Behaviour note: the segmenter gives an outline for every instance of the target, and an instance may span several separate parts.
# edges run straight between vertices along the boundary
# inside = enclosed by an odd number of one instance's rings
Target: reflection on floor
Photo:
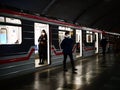
[[[39,67],[43,66],[48,65],[46,61],[44,64],[39,64],[39,59],[35,59],[35,66],[36,68]]]
[[[120,61],[119,60],[120,56],[116,56],[112,54],[107,54],[104,58],[102,55],[94,56],[82,59],[75,62],[76,66],[77,70],[78,69],[76,74],[74,73],[72,73],[71,66],[70,64],[67,65],[68,70],[67,72],[63,72],[63,70],[62,66],[59,66],[44,70],[35,72],[35,73],[30,74],[15,78],[3,81],[0,82],[0,88],[2,88],[1,90],[120,90],[120,77],[116,77],[115,75],[116,75],[120,76],[120,73],[117,74],[116,72],[117,72],[120,70],[120,62],[116,64],[116,60]],[[116,65],[119,66],[119,67],[116,67]],[[117,86],[117,89],[116,88]]]
[[[35,67],[40,67],[42,65],[39,65],[39,59],[35,59]]]

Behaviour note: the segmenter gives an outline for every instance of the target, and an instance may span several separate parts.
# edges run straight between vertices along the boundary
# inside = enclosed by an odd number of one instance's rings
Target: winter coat
[[[100,42],[101,47],[104,47],[105,48],[107,44],[108,43],[106,39],[102,39]]]
[[[74,43],[73,39],[65,37],[61,43],[61,48],[63,49],[63,53],[67,53],[66,54],[72,53],[72,51]]]

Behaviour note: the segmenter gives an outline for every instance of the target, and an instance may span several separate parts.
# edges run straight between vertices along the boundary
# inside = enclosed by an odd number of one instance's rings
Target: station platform
[[[76,60],[75,63],[77,69],[76,73],[72,73],[71,66],[71,64],[70,63],[66,64],[68,65],[68,70],[67,72],[63,72],[63,70],[62,65],[40,71],[37,71],[33,73],[22,76],[17,77],[5,80],[1,80],[0,83],[0,89],[3,90],[120,90],[120,59],[119,61],[120,56],[119,54],[115,55],[116,54],[107,54],[104,56],[100,55],[90,56],[92,57],[83,58],[79,60]]]

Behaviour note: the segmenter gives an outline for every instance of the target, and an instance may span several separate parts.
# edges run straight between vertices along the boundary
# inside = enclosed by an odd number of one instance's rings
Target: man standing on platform
[[[100,42],[100,44],[102,48],[102,52],[103,56],[105,55],[107,43],[108,43],[106,38],[105,37],[104,35]]]
[[[75,69],[73,57],[72,51],[74,43],[73,39],[71,38],[70,37],[70,32],[68,31],[65,32],[65,37],[62,42],[61,45],[62,50],[63,49],[64,60],[63,58],[63,69],[66,73],[67,70],[66,65],[67,56],[69,56],[71,61],[72,71],[74,73],[76,72],[74,71],[78,69],[76,69]]]

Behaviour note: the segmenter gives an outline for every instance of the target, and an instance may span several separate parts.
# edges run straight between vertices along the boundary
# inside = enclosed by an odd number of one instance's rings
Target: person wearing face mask
[[[70,37],[70,32],[68,31],[65,32],[65,37],[61,43],[61,49],[63,49],[63,57],[64,55],[63,64],[63,69],[66,73],[67,70],[66,65],[67,56],[71,57],[70,58],[72,68],[72,72],[75,73],[76,73],[75,70],[77,70],[74,65],[74,62],[72,52],[73,47],[74,43],[73,39],[71,38]]]
[[[38,53],[39,51],[39,61],[40,59],[39,64],[44,64],[44,61],[47,60],[47,35],[45,30],[42,30],[41,35],[38,40],[39,44],[38,47],[39,45]]]

